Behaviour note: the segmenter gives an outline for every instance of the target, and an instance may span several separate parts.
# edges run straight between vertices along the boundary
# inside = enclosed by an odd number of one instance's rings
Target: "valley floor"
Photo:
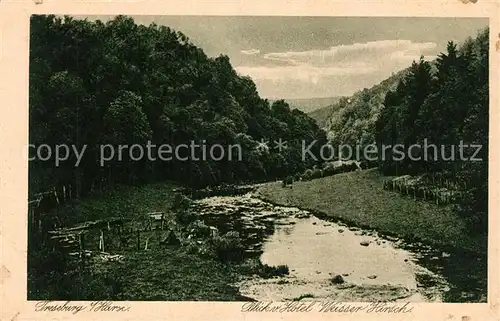
[[[80,271],[77,263],[62,262],[63,271],[52,271],[58,262],[54,254],[30,253],[29,264],[28,296],[30,300],[48,299],[71,300],[216,300],[224,301],[248,300],[239,293],[236,283],[244,276],[259,273],[264,268],[258,260],[239,264],[224,264],[211,259],[203,258],[183,246],[162,248],[153,245],[149,251],[124,252],[124,262],[93,266],[87,271]],[[301,208],[327,219],[339,219],[349,224],[410,240],[419,240],[442,246],[470,250],[477,253],[485,253],[486,237],[473,237],[467,235],[463,222],[452,212],[450,207],[439,207],[434,204],[411,199],[383,189],[383,178],[374,169],[335,175],[310,181],[293,183],[292,188],[283,188],[279,182],[263,184],[256,189],[255,196],[274,204]],[[120,216],[131,218],[138,218],[146,213],[162,211],[169,212],[173,204],[174,184],[160,184],[140,187],[119,188],[101,195],[74,202],[57,211],[67,227],[79,222]],[[467,268],[463,275],[467,283]]]
[[[417,200],[383,189],[383,178],[376,169],[369,170],[340,174],[309,181],[294,182],[291,188],[283,188],[279,182],[275,182],[263,185],[257,190],[257,196],[261,199],[277,205],[298,207],[315,213],[319,216],[332,219],[339,219],[359,227],[376,230],[381,233],[403,238],[410,241],[415,240],[444,247],[449,247],[460,250],[467,250],[478,253],[485,253],[487,249],[487,237],[483,235],[479,236],[470,236],[467,232],[464,222],[454,214],[450,206],[438,206],[433,203]]]

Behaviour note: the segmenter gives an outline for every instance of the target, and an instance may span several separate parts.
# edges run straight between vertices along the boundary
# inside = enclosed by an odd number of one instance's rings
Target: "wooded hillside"
[[[75,183],[78,194],[86,194],[93,186],[117,183],[135,184],[161,180],[174,180],[198,186],[204,186],[218,183],[267,180],[302,171],[314,164],[302,161],[300,151],[301,139],[325,141],[326,135],[306,113],[290,109],[284,101],[269,102],[259,97],[253,80],[236,74],[227,56],[209,57],[199,48],[192,44],[186,35],[165,26],[135,24],[132,18],[120,16],[106,23],[75,20],[69,17],[33,16],[31,22],[30,53],[30,144],[41,145],[74,144],[79,150],[87,144],[84,158],[76,168],[74,155],[56,168],[53,161],[30,161],[30,191],[42,190],[48,185]],[[242,161],[191,161],[134,161],[126,156],[122,161],[108,162],[103,168],[98,163],[99,144],[140,144],[145,146],[149,140],[155,145],[166,144],[173,146],[204,141],[207,146],[240,144],[243,150]],[[287,151],[280,153],[273,149],[273,140],[280,138],[287,142]],[[271,140],[269,151],[255,149],[260,139]]]
[[[475,39],[469,39],[460,46],[452,42],[448,42],[447,51],[438,55],[435,72],[431,64],[423,59],[412,64],[407,75],[399,82],[397,88],[386,95],[383,108],[375,126],[375,136],[378,144],[394,145],[399,144],[406,146],[419,143],[423,144],[425,140],[437,146],[437,153],[430,149],[426,160],[415,161],[409,158],[407,150],[403,161],[397,161],[391,156],[380,162],[379,169],[386,174],[444,173],[459,186],[464,186],[464,192],[457,206],[458,213],[467,217],[472,230],[485,232],[487,228],[488,208],[488,148],[489,114],[489,29],[480,32]],[[477,147],[460,149],[460,145],[479,145],[481,150],[476,154]]]

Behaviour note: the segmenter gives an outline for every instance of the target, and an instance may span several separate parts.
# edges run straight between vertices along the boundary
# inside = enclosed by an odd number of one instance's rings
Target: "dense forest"
[[[423,156],[419,161],[410,160],[407,150],[404,160],[396,161],[391,156],[381,161],[378,168],[385,174],[395,174],[444,173],[458,185],[464,192],[457,206],[458,213],[467,217],[472,231],[487,231],[488,180],[489,81],[488,77],[489,67],[489,29],[480,32],[474,40],[470,38],[460,46],[452,42],[448,43],[446,52],[440,54],[435,62],[431,63],[422,58],[412,64],[404,78],[399,82],[396,89],[388,92],[384,99],[383,108],[375,125],[375,135],[377,143],[389,145],[401,144],[408,146],[415,144],[422,144],[426,141],[439,147],[437,153],[430,149],[426,160]],[[476,156],[477,147],[460,149],[460,145],[481,145],[480,149]]]
[[[394,74],[375,86],[361,90],[350,97],[342,97],[338,103],[309,113],[327,133],[329,141],[336,147],[340,144],[363,145],[376,143],[380,153],[382,145],[389,146],[403,144],[407,148],[413,144],[424,144],[424,140],[437,146],[437,156],[431,148],[427,160],[415,161],[409,158],[407,153],[402,157],[393,158],[391,154],[379,155],[379,170],[386,175],[422,175],[438,173],[459,187],[463,193],[457,202],[457,212],[469,220],[471,231],[486,231],[487,227],[488,113],[489,104],[488,79],[488,43],[489,31],[486,29],[479,32],[475,39],[469,38],[460,46],[453,42],[449,42],[445,53],[441,53],[435,61],[427,61],[422,57],[408,68]],[[483,146],[475,158],[482,158],[481,162],[460,160],[460,144],[462,140],[463,145],[475,144]],[[465,158],[470,157],[475,153],[476,148],[464,148]],[[441,145],[445,146],[443,158],[441,151]],[[422,149],[419,156],[423,156]]]
[[[74,155],[55,168],[53,161],[30,161],[30,192],[36,192],[58,184],[74,185],[76,195],[85,195],[95,186],[108,186],[114,184],[137,184],[165,180],[179,181],[198,187],[222,183],[269,180],[300,172],[315,165],[312,157],[303,162],[301,155],[301,142],[317,140],[319,146],[326,141],[326,135],[309,116],[298,110],[293,110],[282,100],[271,102],[260,98],[252,79],[236,74],[227,56],[209,57],[199,48],[192,44],[186,35],[164,26],[135,24],[132,18],[119,16],[108,22],[80,20],[51,16],[32,16],[30,43],[30,127],[29,140],[34,146],[66,144],[80,150],[87,145],[83,159],[76,168]],[[167,162],[147,160],[133,161],[125,155],[121,161],[109,161],[102,167],[99,162],[99,144],[140,144],[145,146],[149,140],[154,145],[168,144],[172,146],[203,142],[208,146],[219,144],[225,146],[237,144],[242,147],[242,160],[201,161],[173,159]],[[287,150],[279,152],[273,148],[272,140],[280,138],[287,142]],[[255,148],[262,139],[270,141],[269,148]]]
[[[61,144],[73,145],[79,150],[86,146],[85,154],[78,167],[74,155],[56,167],[53,161],[30,161],[30,192],[34,193],[55,185],[72,185],[75,195],[86,195],[94,189],[119,184],[136,184],[172,180],[199,187],[228,183],[265,181],[300,173],[321,164],[310,157],[302,158],[302,145],[317,140],[311,152],[319,156],[321,146],[328,141],[334,146],[345,144],[411,145],[426,140],[437,145],[479,144],[483,147],[477,156],[482,162],[437,159],[396,161],[388,155],[377,164],[384,175],[444,173],[463,189],[456,211],[469,219],[471,226],[482,231],[487,227],[488,121],[488,29],[481,31],[475,39],[470,38],[460,46],[451,41],[435,62],[420,60],[371,88],[362,90],[351,97],[342,97],[337,104],[316,111],[309,116],[303,112],[292,108],[283,100],[270,101],[260,98],[253,80],[236,74],[227,56],[209,57],[181,32],[153,24],[149,26],[138,25],[129,17],[119,16],[106,23],[52,16],[33,16],[31,23],[30,54],[30,144],[55,146]],[[242,146],[242,160],[219,160],[173,159],[169,161],[132,160],[125,155],[124,159],[108,161],[103,167],[99,161],[99,146],[110,144],[167,144],[174,146],[204,141],[206,145]],[[286,149],[279,151],[273,148],[273,139],[287,141]],[[270,141],[269,148],[256,148],[262,140]],[[456,147],[453,152],[457,158],[460,151]]]
[[[349,144],[354,145],[359,142],[369,144],[374,142],[375,129],[375,122],[378,118],[383,107],[384,98],[388,92],[396,87],[398,83],[407,73],[407,68],[392,75],[388,78],[370,88],[366,88],[357,92],[353,95],[349,97],[341,97],[339,101],[327,107],[309,113],[310,116],[316,120],[319,126],[325,128],[328,134],[328,137],[335,147],[341,144]]]

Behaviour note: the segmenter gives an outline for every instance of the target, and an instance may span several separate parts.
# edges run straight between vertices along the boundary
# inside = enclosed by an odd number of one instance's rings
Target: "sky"
[[[228,55],[233,66],[239,74],[250,76],[256,84],[260,95],[264,98],[275,99],[283,98],[288,99],[345,96],[351,95],[359,90],[373,86],[398,71],[407,67],[422,55],[429,60],[435,59],[438,54],[445,50],[447,42],[451,40],[460,43],[470,36],[474,37],[479,30],[488,26],[488,20],[484,18],[346,17],[267,17],[235,16],[231,17],[217,16],[132,16],[136,23],[165,25],[182,32],[196,45],[202,48],[206,54],[213,57],[222,54]],[[106,21],[111,17],[85,17]]]

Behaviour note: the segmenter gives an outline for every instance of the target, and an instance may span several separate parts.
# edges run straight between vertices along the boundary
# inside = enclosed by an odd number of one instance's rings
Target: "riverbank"
[[[370,170],[339,174],[310,181],[298,182],[293,183],[292,188],[283,188],[280,182],[273,182],[260,186],[255,195],[264,201],[283,206],[291,206],[310,211],[319,217],[331,220],[339,220],[366,229],[372,229],[384,234],[399,237],[409,241],[419,241],[445,248],[470,251],[476,253],[485,254],[487,249],[487,236],[470,236],[467,232],[465,223],[453,213],[451,206],[438,206],[434,204],[422,201],[417,201],[383,189],[383,177],[374,169]]]
[[[280,183],[249,186],[253,192],[244,195],[228,196],[213,196],[221,191],[208,191],[211,197],[190,201],[182,195],[187,191],[175,184],[159,184],[136,187],[118,187],[112,191],[70,203],[58,210],[58,214],[65,227],[91,220],[121,217],[130,220],[132,229],[129,247],[116,247],[110,239],[105,240],[107,254],[99,253],[96,239],[86,238],[89,249],[98,255],[82,271],[77,257],[71,258],[49,248],[44,252],[30,251],[28,296],[30,300],[134,300],[241,301],[264,297],[261,292],[268,292],[269,286],[282,296],[287,288],[286,299],[294,299],[314,294],[315,299],[331,294],[330,274],[349,274],[345,281],[359,286],[346,289],[342,285],[340,297],[354,291],[356,300],[387,290],[383,300],[392,300],[400,296],[400,292],[387,289],[364,288],[367,282],[398,283],[396,275],[405,275],[415,289],[415,284],[431,289],[435,288],[432,274],[415,275],[417,283],[413,284],[412,264],[424,267],[437,275],[444,275],[450,282],[450,290],[444,294],[444,300],[450,302],[476,302],[486,290],[485,260],[481,261],[455,253],[445,253],[441,248],[420,253],[423,248],[419,242],[413,242],[415,256],[394,256],[391,239],[382,237],[389,234],[414,239],[433,236],[440,232],[439,226],[449,227],[449,233],[439,238],[441,245],[462,232],[464,227],[456,221],[450,208],[408,199],[382,189],[382,177],[371,171],[342,174],[309,182],[294,183],[292,188],[283,188]],[[146,214],[164,212],[166,228],[149,230],[139,227]],[[474,244],[465,234],[456,238],[455,247]],[[437,226],[423,234],[418,221],[433,218],[428,224]],[[342,220],[338,225],[316,219],[297,208],[307,209],[321,219],[331,221]],[[227,261],[231,253],[245,252],[244,259]],[[177,242],[165,244],[170,231],[174,231]],[[409,235],[400,232],[409,226],[415,227]],[[343,223],[364,229],[346,228]],[[135,238],[137,230],[141,230],[141,237]],[[255,197],[268,198],[264,203]],[[285,205],[290,207],[275,206],[271,203]],[[385,267],[397,268],[393,272]],[[217,233],[212,235],[214,226]]]
[[[132,249],[109,248],[113,240],[107,240],[108,248],[105,253],[100,253],[96,242],[91,242],[88,249],[94,253],[87,261],[83,269],[78,258],[47,248],[29,251],[28,264],[28,299],[33,300],[143,300],[176,301],[180,300],[193,301],[245,301],[250,300],[239,293],[237,284],[244,275],[258,275],[270,277],[284,273],[279,268],[262,265],[257,257],[235,262],[222,262],[215,257],[199,252],[211,252],[231,249],[227,238],[207,235],[195,236],[189,235],[193,226],[207,227],[202,224],[198,215],[182,209],[176,203],[176,195],[184,189],[173,183],[165,183],[133,187],[120,186],[110,191],[79,200],[75,200],[58,209],[57,215],[62,223],[62,227],[70,227],[83,222],[113,218],[124,218],[138,224],[150,213],[164,212],[167,216],[167,230],[173,231],[179,241],[177,244],[161,244],[160,230],[144,231],[141,237],[141,249],[134,249],[135,239],[131,239]],[[188,217],[199,224],[192,225],[183,222],[182,217]]]

